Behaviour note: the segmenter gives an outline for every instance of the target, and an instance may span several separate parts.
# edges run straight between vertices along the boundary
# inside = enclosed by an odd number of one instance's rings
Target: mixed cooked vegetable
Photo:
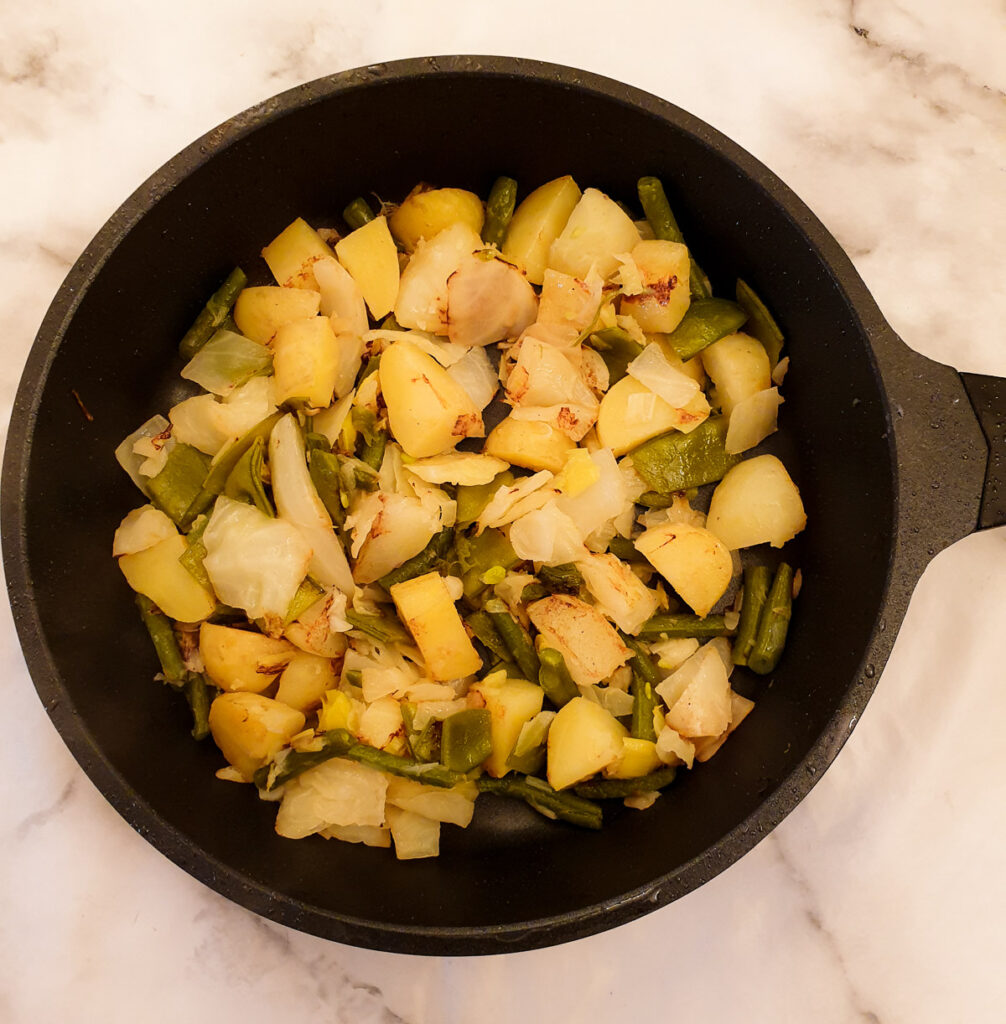
[[[467,827],[479,792],[515,798],[551,818],[598,829],[606,800],[646,809],[680,769],[711,758],[754,706],[729,682],[735,664],[767,675],[781,658],[799,574],[766,554],[803,530],[806,519],[798,490],[778,457],[748,454],[775,430],[786,360],[778,325],[752,290],[738,280],[735,301],[717,297],[686,245],[657,178],[639,180],[642,217],[568,176],[543,184],[517,205],[517,182],[501,177],[485,201],[462,189],[417,187],[401,204],[376,211],[362,198],[345,207],[345,235],[295,220],[262,251],[275,285],[254,286],[236,269],[210,299],[181,343],[182,377],[202,389],[126,437],[115,454],[149,502],[129,513],[116,532],[113,553],[133,590],[168,683],[186,695],[198,740],[211,735],[227,762],[217,777],[256,786],[261,798],[278,801],[277,832],[292,839],[315,835],[394,848],[399,859],[437,855],[441,822]]]

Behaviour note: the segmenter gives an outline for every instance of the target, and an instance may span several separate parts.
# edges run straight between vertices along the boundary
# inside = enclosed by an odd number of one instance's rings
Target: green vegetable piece
[[[688,360],[719,339],[735,332],[748,320],[748,314],[741,306],[729,300],[717,298],[694,299],[680,323],[666,338],[682,360]]]
[[[771,367],[775,367],[779,360],[784,343],[784,336],[773,316],[756,293],[743,280],[738,279],[736,285],[736,301],[748,313],[747,332],[761,342],[769,356]]]
[[[465,528],[475,522],[499,487],[513,485],[515,477],[511,471],[505,470],[495,476],[493,480],[488,483],[479,485],[458,485],[456,498],[457,504],[456,523],[458,527]]]
[[[506,231],[512,218],[516,204],[517,182],[512,178],[501,176],[493,184],[486,203],[485,217],[481,236],[486,245],[494,245],[501,250]]]
[[[222,494],[231,473],[242,457],[259,437],[266,441],[275,425],[285,413],[277,411],[258,423],[241,437],[219,452],[214,458],[202,482],[202,486],[193,497],[180,523],[183,529],[188,527],[198,515],[204,512],[218,495]]]
[[[343,212],[343,218],[351,230],[355,230],[375,219],[375,214],[367,201],[362,197],[357,197],[346,206]]]
[[[309,455],[311,451],[318,450],[325,452],[331,452],[331,445],[327,437],[322,434],[311,432],[307,432],[304,437],[305,447],[305,452]]]
[[[529,604],[549,596],[549,592],[540,582],[534,582],[526,585],[522,590],[520,599],[522,604]]]
[[[668,766],[656,770],[646,775],[632,779],[611,779],[597,778],[573,786],[575,794],[590,799],[616,799],[663,789],[674,780],[677,768]]]
[[[703,618],[689,614],[658,614],[647,620],[636,634],[637,638],[691,638],[706,639],[726,635],[732,632],[726,627],[724,615],[709,615]]]
[[[380,328],[381,330],[397,331],[406,330],[399,323],[393,313],[389,313],[381,323]]]
[[[608,548],[609,552],[621,560],[627,562],[646,562],[645,556],[640,553],[631,539],[616,535],[610,540]]]
[[[727,421],[724,417],[710,417],[688,434],[672,431],[645,442],[631,452],[633,467],[652,490],[664,495],[718,481],[740,460],[740,456],[728,454],[725,449]]]
[[[191,446],[179,443],[172,448],[161,471],[148,481],[148,490],[153,503],[183,529],[191,520],[186,521],[187,512],[194,499],[199,493],[211,464],[208,456]]]
[[[479,596],[487,587],[480,577],[496,565],[508,570],[519,564],[520,560],[505,534],[495,529],[486,529],[480,534],[472,537],[460,532],[455,532],[455,551],[461,572],[464,596],[470,601]]]
[[[485,609],[510,653],[513,660],[520,669],[524,679],[533,682],[539,679],[540,669],[540,661],[529,634],[522,624],[511,615],[505,603],[497,598],[493,598],[486,602]]]
[[[353,407],[350,417],[353,427],[361,434],[366,442],[374,441],[378,433],[377,418],[372,410],[367,408]]]
[[[265,441],[258,436],[247,451],[241,456],[228,478],[223,490],[224,496],[251,504],[273,519],[275,514],[272,504],[266,492],[263,480],[263,472],[265,460]]]
[[[187,548],[179,558],[180,562],[198,582],[205,586],[212,585],[203,563],[207,550],[203,540],[203,534],[209,521],[208,516],[202,515],[196,519],[186,536]]]
[[[480,792],[500,795],[523,800],[540,813],[586,828],[597,829],[602,828],[603,816],[600,806],[573,793],[556,791],[541,779],[532,776],[509,774],[498,780],[484,775],[476,781]]]
[[[430,719],[420,731],[416,729],[414,723],[416,711],[416,705],[411,702],[402,702],[401,708],[405,732],[406,741],[413,756],[417,761],[425,763],[436,762],[440,761],[440,746],[441,724],[438,720]]]
[[[754,646],[760,619],[767,598],[771,580],[771,573],[767,567],[759,565],[746,568],[744,574],[743,597],[738,630],[732,649],[732,659],[734,664],[743,666],[748,664],[748,659]]]
[[[656,735],[653,720],[653,714],[656,703],[654,687],[661,681],[661,675],[645,644],[635,638],[620,631],[621,638],[633,653],[629,663],[632,671],[632,682],[630,688],[634,700],[630,726],[630,735],[635,738],[655,741]]]
[[[495,626],[491,617],[484,611],[476,611],[467,616],[464,620],[474,637],[478,640],[498,659],[505,662],[512,662],[513,658],[510,652]]]
[[[166,680],[175,687],[184,685],[186,677],[186,670],[171,620],[145,595],[137,594],[135,600],[143,622],[149,634]]]
[[[209,708],[218,689],[207,681],[202,673],[189,672],[185,683],[184,692],[192,714],[193,722],[191,734],[195,740],[201,741],[210,735],[209,718]]]
[[[485,708],[469,708],[452,714],[443,720],[441,738],[441,762],[449,769],[459,772],[468,772],[482,763],[492,752],[491,725],[491,713]]]
[[[381,467],[388,438],[386,432],[382,430],[376,433],[373,440],[364,444],[360,454],[361,461],[376,471]]]
[[[356,384],[357,388],[367,378],[378,370],[380,363],[381,355],[377,354],[368,358],[357,377]],[[395,328],[382,328],[385,329],[397,329]]]
[[[755,641],[747,662],[749,668],[758,674],[767,675],[775,669],[782,655],[792,612],[792,595],[793,569],[786,563],[781,563],[776,571],[766,602],[761,614]]]
[[[637,192],[647,220],[656,238],[684,244],[684,238],[671,209],[662,184],[657,177],[648,176],[638,179]],[[690,293],[694,299],[703,299],[710,297],[711,293],[708,279],[690,254]]]
[[[355,628],[377,640],[386,643],[412,643],[412,637],[390,609],[385,615],[372,615],[361,613],[349,607],[345,614],[345,619]]]
[[[189,360],[204,346],[218,329],[227,329],[227,322],[230,318],[229,314],[239,294],[247,284],[246,274],[239,268],[234,268],[220,287],[208,300],[180,342],[179,351],[182,358]]]
[[[615,327],[591,333],[587,341],[601,356],[608,370],[610,387],[627,374],[627,366],[642,352],[643,347],[621,328]]]
[[[349,503],[349,498],[342,475],[338,456],[329,451],[324,451],[318,447],[310,451],[308,459],[310,477],[321,500],[336,526],[340,528],[344,525],[346,513]]]
[[[580,695],[579,691],[570,674],[562,653],[552,648],[544,647],[537,652],[540,664],[538,681],[550,701],[559,708]]]
[[[288,625],[297,619],[323,596],[325,592],[323,588],[308,576],[301,582],[291,601],[284,619],[284,625]]]
[[[513,749],[507,760],[507,768],[530,776],[540,773],[547,763],[547,738],[555,713],[546,712],[538,714],[523,726]]]
[[[357,742],[345,752],[345,757],[385,772],[442,788],[451,788],[468,779],[466,774],[455,771],[440,764],[422,763]]]
[[[343,474],[343,486],[346,487],[345,475],[348,471],[352,478],[352,487],[369,492],[379,490],[380,482],[377,472],[373,467],[354,457],[348,456],[336,455],[340,469]]]
[[[287,748],[284,757],[258,769],[252,778],[256,786],[267,791],[271,790],[291,780],[306,771],[317,766],[334,757],[344,756],[357,740],[346,730],[331,730],[321,735],[322,744],[319,750],[311,751],[300,751]]]
[[[400,566],[379,579],[378,583],[388,592],[393,585],[425,574],[435,569],[450,549],[453,536],[451,529],[444,529],[435,535],[421,552],[409,559]]]
[[[670,507],[673,503],[673,494],[661,494],[655,491],[647,491],[642,494],[636,499],[637,503],[649,508],[661,509]]]
[[[584,583],[582,575],[573,562],[554,566],[543,565],[537,573],[537,577],[543,586],[552,593],[560,593],[574,595],[578,594]]]

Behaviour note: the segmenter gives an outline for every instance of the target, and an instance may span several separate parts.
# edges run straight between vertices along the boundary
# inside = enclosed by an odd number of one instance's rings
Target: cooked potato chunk
[[[323,693],[337,685],[337,676],[331,659],[300,651],[291,654],[290,660],[282,672],[275,699],[299,711],[306,711],[320,706]]]
[[[484,211],[481,199],[472,192],[456,188],[441,188],[422,191],[414,190],[392,213],[388,222],[391,233],[403,246],[407,252],[414,252],[421,239],[431,239],[443,230],[457,223],[463,223],[477,235],[481,232],[484,220]]]
[[[623,743],[628,731],[602,706],[583,697],[576,697],[560,709],[550,727],[547,742],[547,777],[550,785],[558,791],[585,779],[619,760],[623,753]]]
[[[730,551],[714,533],[707,529],[683,522],[669,522],[645,531],[635,541],[636,547],[671,585],[679,596],[700,616],[705,617],[726,590],[733,573],[733,565]]]
[[[688,433],[709,417],[710,410],[708,402],[700,390],[681,409],[674,408],[631,376],[625,376],[610,388],[601,401],[597,423],[598,438],[603,446],[610,447],[616,457],[625,454],[645,441],[673,429]]]
[[[514,465],[538,471],[545,470],[556,473],[562,469],[568,455],[576,449],[576,444],[564,433],[545,421],[517,420],[508,415],[491,431],[484,446],[485,453]]]
[[[223,693],[214,699],[209,712],[209,724],[212,737],[228,762],[250,781],[255,771],[264,765],[304,727],[305,719],[302,713],[279,702],[255,693],[235,693]]]
[[[639,233],[631,219],[614,201],[597,189],[588,188],[581,196],[568,218],[561,232],[549,248],[548,267],[580,279],[586,278],[592,267],[601,278],[608,278],[618,266],[617,254],[633,251],[639,242]]]
[[[431,677],[437,680],[453,680],[473,674],[481,668],[481,660],[471,643],[444,579],[435,571],[422,576],[393,585],[390,592],[402,620],[410,631],[422,653]]]
[[[622,752],[618,759],[603,769],[604,775],[609,778],[626,779],[639,778],[657,769],[662,763],[657,753],[656,745],[654,741],[624,736],[622,740]]]
[[[185,537],[176,534],[167,537],[146,549],[119,557],[119,566],[131,588],[149,598],[169,617],[182,622],[198,622],[207,618],[216,607],[216,600],[212,590],[198,582],[178,560],[186,551],[188,546]]]
[[[623,643],[614,628],[600,612],[580,599],[567,595],[555,594],[531,604],[527,609],[530,620],[542,635],[547,646],[555,648],[562,654],[573,680],[579,685],[595,684],[608,677],[629,659],[631,652]]]
[[[394,307],[399,287],[400,275],[397,249],[389,231],[386,219],[382,216],[374,219],[352,232],[336,244],[336,253],[340,262],[357,284],[374,319],[379,320],[386,316]]]
[[[690,304],[689,284],[690,276],[689,254],[686,246],[668,240],[643,240],[632,249],[631,256],[639,271],[643,290],[639,294],[622,296],[621,313],[633,316],[641,330],[666,333],[674,330],[682,320]]]
[[[296,649],[286,640],[269,638],[260,633],[204,622],[200,628],[199,649],[207,674],[215,684],[225,691],[260,693],[267,689],[296,653]]]
[[[482,699],[491,717],[492,753],[484,763],[487,772],[494,777],[502,777],[508,770],[507,761],[525,724],[541,711],[544,693],[540,686],[525,680],[508,678],[501,672],[490,676],[472,686],[471,693]]]
[[[277,405],[292,399],[300,399],[313,408],[325,408],[331,403],[339,366],[338,346],[329,317],[313,316],[292,321],[279,328],[273,339],[275,398]]]
[[[729,416],[738,403],[756,393],[771,387],[771,365],[766,351],[759,341],[743,333],[736,333],[720,339],[702,351],[703,366],[716,387],[716,396],[725,416]]]
[[[302,218],[298,218],[283,231],[267,246],[262,250],[262,255],[279,286],[320,291],[312,266],[320,260],[335,260],[333,252],[316,231]]]
[[[563,230],[582,193],[571,176],[564,176],[542,185],[527,196],[518,206],[509,225],[502,247],[503,254],[521,266],[532,284],[541,285],[544,279],[550,246]]]
[[[773,455],[763,455],[741,462],[728,471],[713,493],[706,525],[728,548],[736,549],[766,542],[780,548],[806,526],[806,515],[799,491],[781,461]]]
[[[321,297],[318,292],[304,289],[274,286],[246,287],[237,298],[233,312],[234,319],[241,333],[250,339],[263,344],[269,343],[280,327],[292,321],[314,316],[319,312]]]

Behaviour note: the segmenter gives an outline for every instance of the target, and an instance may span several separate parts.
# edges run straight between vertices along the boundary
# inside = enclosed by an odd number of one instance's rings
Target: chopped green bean
[[[485,217],[481,237],[486,244],[502,248],[504,238],[516,205],[517,183],[513,178],[501,176],[493,184],[486,203]]]
[[[477,485],[460,485],[457,490],[457,506],[456,523],[458,527],[465,528],[475,522],[499,487],[513,485],[515,478],[511,470],[506,470],[496,475],[489,483]]]
[[[654,741],[656,737],[653,719],[656,702],[654,687],[661,681],[661,676],[645,644],[633,637],[621,632],[621,638],[633,653],[629,663],[632,673],[631,691],[633,698],[633,707],[630,728],[631,737]]]
[[[209,457],[190,445],[178,443],[172,447],[160,472],[148,481],[148,489],[152,502],[180,526],[185,527],[192,521],[187,519],[187,511],[191,502],[199,493],[211,464]]]
[[[520,599],[521,603],[526,605],[549,596],[549,591],[540,583],[535,582],[525,585],[522,590]]]
[[[464,596],[471,601],[483,592],[488,585],[481,580],[484,574],[495,566],[501,566],[505,569],[511,569],[521,562],[504,532],[494,529],[486,529],[481,534],[469,536],[461,532],[455,532],[455,552],[461,570]]]
[[[253,780],[260,789],[271,790],[291,780],[306,771],[317,766],[334,757],[343,757],[356,742],[355,738],[346,730],[340,729],[323,733],[321,738],[322,742],[320,749],[299,751],[290,749],[281,760],[273,762],[260,768],[254,773]]]
[[[450,715],[443,720],[441,736],[441,761],[448,769],[464,773],[476,768],[492,754],[491,713],[487,708],[467,708]]]
[[[555,817],[581,827],[600,829],[604,820],[600,806],[573,793],[556,791],[544,781],[535,777],[516,774],[509,774],[497,780],[485,775],[476,780],[480,792],[491,793],[523,800],[535,809],[549,817]]]
[[[367,201],[362,197],[357,197],[346,206],[343,212],[343,218],[351,230],[355,230],[375,219],[375,214]]]
[[[792,595],[793,569],[786,563],[781,563],[777,569],[773,582],[760,617],[756,638],[747,662],[749,668],[762,676],[771,673],[777,666],[784,648],[792,611]]]
[[[265,461],[266,441],[258,436],[247,451],[241,456],[224,485],[223,494],[230,498],[249,503],[271,518],[275,518],[275,512],[266,491],[263,476]]]
[[[373,440],[365,442],[360,454],[361,461],[375,470],[379,470],[382,464],[388,437],[386,431],[380,430],[374,435]]]
[[[631,539],[616,535],[609,543],[608,548],[609,552],[621,560],[627,562],[646,562],[645,557],[638,550]]]
[[[768,594],[772,574],[767,567],[759,565],[746,567],[744,575],[743,598],[737,635],[732,648],[732,660],[735,665],[746,666],[755,643],[760,619]]]
[[[321,500],[336,526],[341,528],[344,524],[349,501],[342,475],[338,456],[331,452],[327,452],[319,448],[313,448],[309,454],[309,470],[312,481]]]
[[[695,615],[683,614],[658,614],[647,620],[636,634],[637,638],[713,638],[729,634],[723,615],[711,615],[701,618]]]
[[[522,624],[511,615],[505,603],[497,598],[493,598],[486,602],[485,610],[492,620],[511,655],[526,680],[534,682],[539,679],[540,661],[529,634]]]
[[[747,332],[761,342],[768,355],[773,368],[778,363],[784,343],[784,335],[772,315],[757,294],[742,280],[738,279],[736,285],[736,297],[738,304],[748,313]]]
[[[631,450],[632,466],[654,492],[665,495],[720,480],[730,468],[740,461],[740,456],[728,454],[725,448],[727,421],[724,417],[710,417],[689,433],[674,431],[656,437]]]
[[[451,546],[453,535],[451,529],[444,529],[435,535],[420,553],[407,560],[400,566],[379,579],[378,584],[387,591],[394,585],[414,578],[434,570],[447,554]]]
[[[179,558],[179,563],[201,584],[208,587],[212,584],[203,563],[207,550],[202,538],[209,521],[209,516],[201,515],[195,521],[186,536],[186,549]]]
[[[537,652],[540,664],[538,681],[546,696],[557,708],[561,708],[567,703],[581,694],[570,674],[562,653],[552,648],[544,647]]]
[[[390,610],[384,615],[371,615],[358,612],[352,608],[348,608],[345,614],[345,618],[354,628],[383,643],[412,642],[411,636],[397,618]]]
[[[291,601],[283,623],[287,625],[294,621],[321,598],[325,593],[324,589],[309,577],[305,577],[301,582]]]
[[[597,778],[576,785],[573,790],[577,795],[591,799],[616,799],[663,789],[675,779],[676,767],[667,766],[658,769],[646,775],[630,779],[619,779]]]
[[[246,274],[239,268],[234,268],[217,291],[213,293],[180,342],[179,349],[180,355],[188,361],[206,344],[216,331],[225,326],[237,297],[247,284]]]
[[[748,319],[747,311],[733,301],[717,298],[706,298],[693,301],[679,324],[666,338],[682,360],[688,360],[719,339],[737,331]]]
[[[484,611],[476,611],[465,617],[465,621],[475,638],[481,642],[489,652],[502,661],[511,662],[513,657],[496,628],[491,617]]]
[[[209,707],[218,688],[208,682],[203,674],[194,672],[188,672],[184,689],[186,699],[189,705],[193,720],[191,734],[195,740],[200,741],[210,735],[209,718]]]
[[[584,584],[583,577],[574,563],[566,563],[555,566],[543,565],[536,574],[543,586],[552,593],[559,593],[577,595]]]
[[[401,706],[403,721],[405,728],[405,738],[412,756],[418,761],[423,763],[438,762],[440,758],[440,738],[441,724],[438,720],[431,718],[422,729],[416,729],[414,723],[417,708],[415,703],[404,701]]]
[[[627,367],[642,351],[642,346],[631,337],[624,329],[616,327],[593,332],[589,335],[588,342],[591,347],[600,354],[608,370],[609,380],[609,387],[626,375]]]
[[[171,620],[144,594],[136,594],[135,600],[143,622],[149,634],[166,680],[174,686],[182,686],[185,682],[186,670]]]
[[[360,743],[356,743],[345,752],[345,757],[387,773],[411,779],[440,788],[451,788],[467,780],[467,775],[450,769],[441,764],[423,763]]]

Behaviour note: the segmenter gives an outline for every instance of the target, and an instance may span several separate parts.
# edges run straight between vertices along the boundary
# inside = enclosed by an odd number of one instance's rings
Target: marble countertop
[[[1006,532],[973,535],[937,557],[920,582],[878,692],[834,765],[796,811],[739,863],[682,900],[617,930],[552,949],[476,959],[406,957],[346,947],[268,923],[208,890],[159,854],[117,816],[74,762],[47,718],[28,677],[5,603],[0,614],[0,677],[7,723],[0,757],[0,1019],[9,1023],[174,1020],[388,1022],[630,1021],[655,1012],[674,1020],[904,1024],[1003,1021],[1006,979],[1001,964],[1006,906],[1006,768],[1003,616],[1006,611]],[[5,358],[0,366],[0,416],[6,426],[20,371],[40,321],[69,266],[124,196],[177,150],[230,115],[284,88],[345,68],[407,56],[452,52],[513,54],[575,65],[648,89],[698,115],[751,151],[796,190],[844,246],[895,329],[917,350],[962,369],[1005,375],[1006,268],[1006,16],[999,0],[762,0],[714,0],[685,6],[630,0],[615,11],[597,5],[519,0],[493,7],[455,1],[317,4],[295,10],[257,0],[156,5],[53,0],[45,5],[5,5],[0,52],[0,310]]]

